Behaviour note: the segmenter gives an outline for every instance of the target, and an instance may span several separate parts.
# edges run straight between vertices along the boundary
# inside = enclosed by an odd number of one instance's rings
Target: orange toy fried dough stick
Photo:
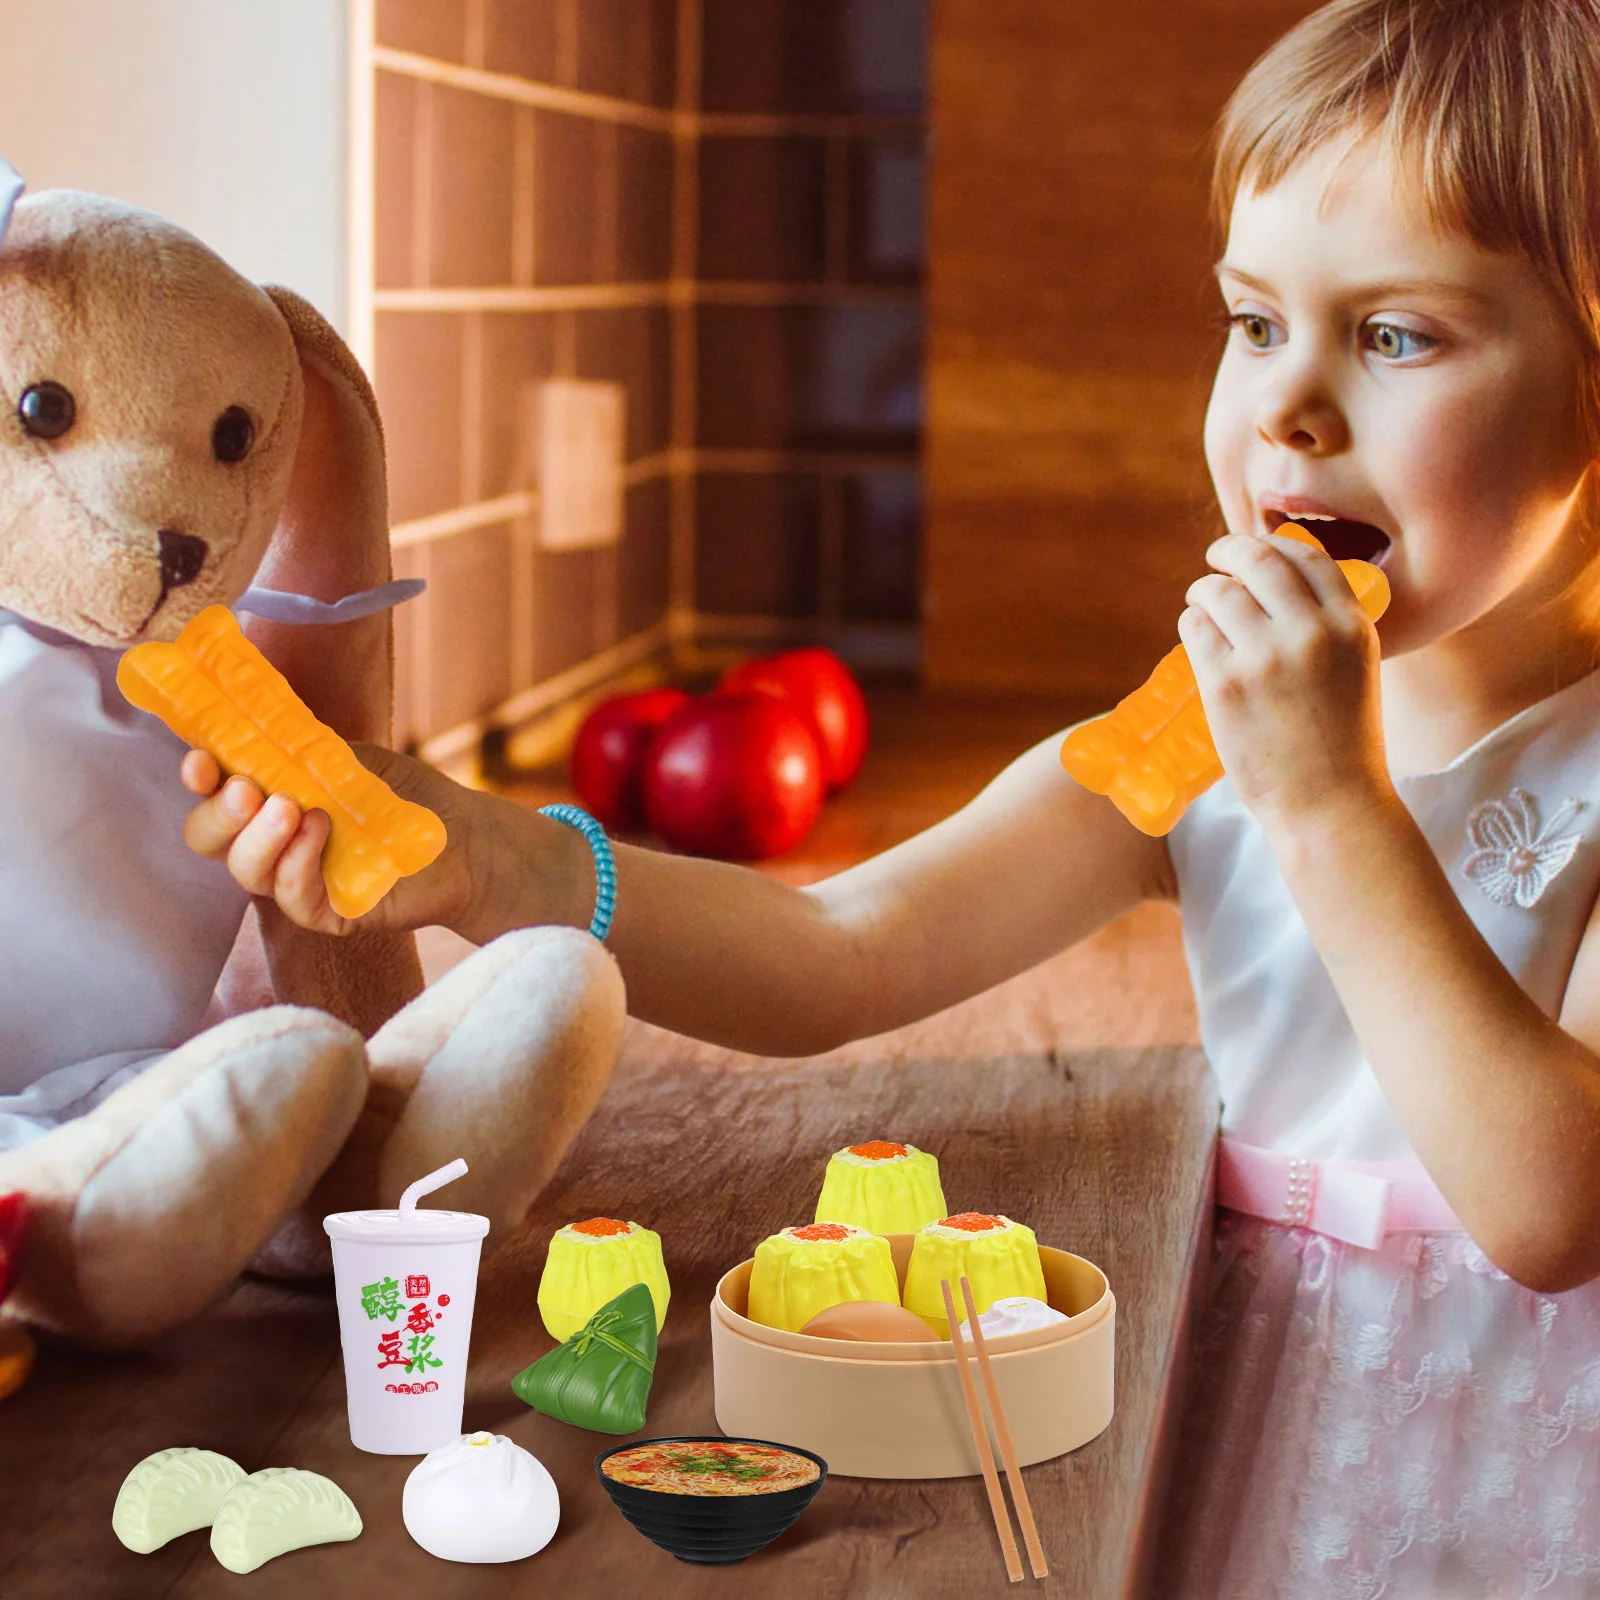
[[[1073,729],[1062,742],[1061,761],[1066,771],[1085,788],[1108,797],[1132,824],[1151,837],[1163,836],[1175,826],[1189,804],[1223,775],[1186,650],[1181,644],[1164,656],[1145,683],[1103,716]],[[1337,563],[1369,618],[1376,622],[1389,604],[1389,586],[1381,570],[1367,561],[1346,560]],[[1274,532],[1321,550],[1321,544],[1305,530],[1287,522]]]
[[[126,650],[116,670],[118,686],[132,705],[153,713],[189,745],[211,752],[225,775],[242,774],[256,781],[266,795],[284,791],[305,810],[324,809],[333,824],[321,861],[330,904],[340,917],[357,918],[377,904],[399,878],[419,871],[439,855],[447,838],[442,820],[427,808],[400,799],[383,781],[360,764],[349,744],[312,714],[284,678],[245,636],[227,607],[213,604],[194,616],[174,643],[148,642]]]

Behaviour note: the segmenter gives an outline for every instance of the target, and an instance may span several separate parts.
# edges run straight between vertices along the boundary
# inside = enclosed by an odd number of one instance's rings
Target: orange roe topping
[[[903,1144],[879,1140],[875,1140],[859,1145],[850,1147],[847,1152],[864,1160],[879,1161],[903,1158],[908,1154],[907,1147]]]
[[[821,1241],[838,1242],[852,1237],[852,1231],[849,1227],[836,1223],[823,1222],[799,1227],[789,1230],[791,1238],[807,1242]]]
[[[611,1237],[628,1233],[632,1224],[628,1222],[606,1217],[597,1217],[572,1225],[572,1231],[578,1233],[596,1237]]]
[[[1003,1220],[997,1216],[973,1212],[967,1212],[944,1218],[938,1226],[974,1233],[991,1231],[1004,1227]]]

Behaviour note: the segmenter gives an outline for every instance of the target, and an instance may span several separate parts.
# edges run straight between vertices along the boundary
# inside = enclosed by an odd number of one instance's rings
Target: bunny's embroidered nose
[[[207,544],[202,538],[163,528],[158,535],[163,589],[183,587],[194,581],[202,569],[207,553]]]

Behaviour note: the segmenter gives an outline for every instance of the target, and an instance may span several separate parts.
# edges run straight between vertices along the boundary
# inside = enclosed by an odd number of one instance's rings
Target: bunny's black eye
[[[240,406],[231,406],[223,412],[214,425],[212,439],[214,453],[218,461],[231,464],[241,460],[249,453],[254,441],[254,426],[247,412]]]
[[[17,413],[22,426],[30,436],[46,440],[57,440],[72,427],[75,420],[75,404],[72,394],[61,384],[47,380],[30,386],[24,391],[18,404]]]

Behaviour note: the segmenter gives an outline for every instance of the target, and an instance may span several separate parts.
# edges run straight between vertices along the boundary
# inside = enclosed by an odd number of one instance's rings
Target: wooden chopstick
[[[1022,1581],[1023,1573],[1020,1557],[996,1471],[958,1323],[950,1281],[942,1278],[941,1284],[952,1342],[969,1420],[987,1490],[992,1513],[1003,1551],[1010,1582]]]
[[[1048,1569],[994,1377],[969,1279],[963,1274],[961,1286],[969,1320],[967,1324],[976,1353],[1011,1493],[1035,1578],[1046,1577]]]

